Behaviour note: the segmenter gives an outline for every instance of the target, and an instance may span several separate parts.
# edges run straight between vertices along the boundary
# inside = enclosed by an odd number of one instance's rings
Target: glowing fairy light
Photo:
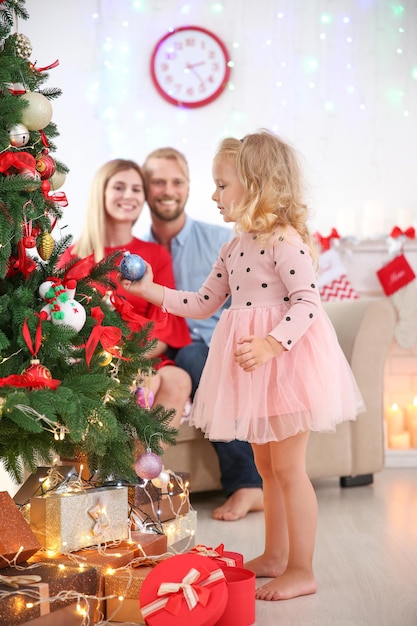
[[[305,59],[304,60],[303,64],[306,72],[312,73],[317,71],[319,66],[318,60],[314,57],[309,57]]]
[[[215,13],[222,13],[224,8],[222,3],[218,2],[212,5],[212,11]]]
[[[404,6],[403,6],[399,4],[392,4],[391,7],[394,17],[401,17],[403,14],[405,10]]]
[[[326,25],[331,23],[332,21],[332,17],[328,14],[323,14],[320,19],[321,23],[326,24]]]

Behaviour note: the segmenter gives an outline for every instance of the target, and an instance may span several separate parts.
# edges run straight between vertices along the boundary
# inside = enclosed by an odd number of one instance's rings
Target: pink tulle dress
[[[204,432],[206,437],[214,441],[244,440],[259,444],[281,440],[307,430],[323,432],[333,431],[340,422],[356,419],[357,414],[365,410],[362,398],[350,367],[338,342],[335,331],[321,304],[317,280],[309,250],[292,228],[285,236],[276,234],[270,245],[263,245],[255,235],[244,233],[224,244],[208,278],[197,293],[165,288],[163,306],[167,311],[190,318],[209,318],[231,295],[231,308],[224,310],[213,334],[208,357],[193,404],[190,422]],[[263,338],[270,334],[287,349],[279,356],[271,359],[252,372],[246,372],[235,363],[234,356],[240,338],[254,334]]]

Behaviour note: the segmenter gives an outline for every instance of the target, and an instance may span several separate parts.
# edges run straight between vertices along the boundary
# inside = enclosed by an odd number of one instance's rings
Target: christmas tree
[[[32,471],[40,464],[49,463],[54,455],[72,459],[84,459],[91,473],[97,473],[104,481],[111,478],[137,482],[134,466],[136,442],[160,454],[162,441],[173,444],[176,431],[168,426],[173,412],[159,406],[141,407],[132,391],[142,384],[143,378],[152,368],[145,354],[153,344],[148,339],[150,325],[138,319],[124,300],[110,291],[114,285],[108,275],[117,259],[111,258],[95,266],[84,259],[60,268],[59,258],[72,241],[71,235],[55,239],[52,232],[63,216],[67,201],[64,192],[59,191],[69,169],[55,157],[55,140],[59,135],[53,120],[52,101],[61,95],[61,90],[44,86],[58,61],[47,67],[38,67],[30,61],[32,50],[29,38],[13,30],[18,20],[29,19],[23,0],[4,0],[0,5],[0,460],[14,480],[21,481],[24,469]]]

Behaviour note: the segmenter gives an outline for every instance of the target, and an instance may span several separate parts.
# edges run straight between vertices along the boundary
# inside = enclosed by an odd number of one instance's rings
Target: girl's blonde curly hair
[[[232,216],[235,223],[236,232],[249,232],[257,234],[264,244],[277,230],[282,234],[290,225],[298,232],[304,242],[310,247],[313,258],[317,259],[317,253],[307,223],[309,215],[308,209],[304,201],[304,192],[303,179],[296,150],[276,135],[267,130],[263,129],[258,132],[247,135],[241,140],[229,137],[221,142],[213,159],[226,159],[234,163],[238,177],[243,187],[242,199],[234,208]]]

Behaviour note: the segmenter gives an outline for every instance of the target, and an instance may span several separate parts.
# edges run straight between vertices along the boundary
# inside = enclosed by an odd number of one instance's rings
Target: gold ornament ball
[[[30,130],[40,130],[46,127],[51,122],[53,111],[52,106],[47,98],[40,93],[28,91],[20,97],[28,102],[29,106],[22,111],[22,123]]]
[[[103,367],[104,367],[110,364],[112,360],[113,356],[108,352],[104,350],[103,351],[99,353],[100,362],[99,365]]]
[[[66,173],[64,172],[59,172],[56,170],[53,175],[49,178],[49,181],[51,185],[51,189],[53,190],[57,190],[58,189],[64,185],[66,180]]]

